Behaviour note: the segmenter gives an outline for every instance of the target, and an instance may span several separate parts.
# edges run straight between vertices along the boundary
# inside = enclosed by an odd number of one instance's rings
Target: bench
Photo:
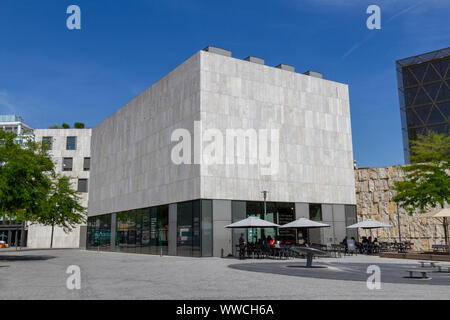
[[[434,262],[420,261],[417,262],[420,263],[420,264],[422,268],[425,267],[429,266],[430,267],[435,268],[439,266],[439,265]]]
[[[448,251],[448,246],[446,245],[432,245],[432,249],[434,253],[435,252],[444,251],[442,252]]]
[[[450,266],[444,266],[438,265],[437,268],[438,268],[438,272],[450,273]]]
[[[427,274],[427,272],[432,272],[429,270],[413,269],[411,270],[407,270],[409,273],[409,278],[415,278],[428,279]],[[413,277],[414,273],[419,273],[423,276],[419,277]]]

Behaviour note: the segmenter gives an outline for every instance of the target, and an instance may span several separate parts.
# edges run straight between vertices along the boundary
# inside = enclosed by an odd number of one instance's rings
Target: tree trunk
[[[444,233],[445,241],[445,245],[449,246],[448,247],[448,252],[450,256],[450,247],[448,239],[448,222],[446,217],[444,217],[443,220]]]
[[[51,249],[53,245],[53,241],[54,229],[54,224],[52,224],[51,235],[51,240],[50,247]]]

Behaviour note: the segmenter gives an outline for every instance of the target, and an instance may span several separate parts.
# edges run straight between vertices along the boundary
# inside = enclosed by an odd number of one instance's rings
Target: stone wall
[[[394,167],[370,168],[363,168],[355,170],[357,210],[358,222],[369,218],[386,223],[390,224],[394,227],[388,228],[371,230],[359,230],[359,236],[370,236],[372,231],[372,237],[377,237],[379,242],[391,242],[398,241],[397,207],[395,202],[391,201],[396,192],[393,190],[394,182],[403,178],[404,174],[398,165]],[[402,241],[408,240],[413,243],[413,251],[425,251],[430,250],[432,244],[444,244],[444,231],[441,219],[431,218],[424,218],[418,212],[411,216],[404,209],[399,207]]]

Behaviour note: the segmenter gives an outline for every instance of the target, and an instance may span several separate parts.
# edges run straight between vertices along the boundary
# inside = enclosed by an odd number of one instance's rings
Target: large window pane
[[[182,256],[192,256],[193,234],[193,202],[189,201],[189,202],[178,203],[177,206],[177,255]]]
[[[87,249],[100,250],[110,250],[111,225],[111,217],[110,213],[105,215],[102,215],[88,218],[87,227]]]
[[[268,221],[282,225],[295,220],[295,207],[294,203],[266,202],[266,210],[264,210],[264,202],[252,201],[245,202],[239,201],[232,201],[232,214],[233,222],[236,222],[250,216],[255,216]],[[242,229],[233,231],[233,246],[235,246],[241,233],[247,234],[247,240],[250,242],[266,243],[271,240],[277,240],[284,244],[294,243],[295,239],[295,231],[290,229],[286,229],[266,228],[262,229],[258,228]],[[243,210],[245,210],[245,216],[243,216]]]
[[[164,206],[159,206],[157,211],[158,215],[157,214],[158,224],[158,254],[168,255],[168,218],[169,209],[168,205],[162,205]]]
[[[193,206],[192,221],[193,229],[192,250],[192,256],[195,257],[200,257],[201,255],[201,227],[200,229],[201,223],[201,204],[200,200],[195,200],[197,201],[193,201]]]
[[[322,211],[321,204],[310,204],[309,206],[309,210],[310,220],[315,221],[322,221]]]
[[[212,200],[202,200],[201,205],[201,235],[202,257],[209,257],[213,255],[213,250],[212,217],[213,219],[212,212]]]

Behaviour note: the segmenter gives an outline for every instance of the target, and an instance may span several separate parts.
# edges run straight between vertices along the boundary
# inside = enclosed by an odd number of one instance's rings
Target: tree
[[[53,248],[54,228],[56,226],[62,227],[65,232],[69,232],[78,225],[85,222],[85,216],[86,208],[79,204],[80,197],[77,191],[73,189],[69,177],[68,177],[53,173],[51,189],[48,195],[46,203],[46,209],[44,213],[37,216],[33,219],[33,221],[41,224],[51,226],[51,239],[50,248]]]
[[[53,125],[51,125],[50,124],[49,129],[60,129],[59,125],[55,125],[57,124]]]
[[[85,128],[85,124],[81,122],[75,122],[74,124],[74,128],[79,129],[83,129]]]
[[[14,142],[17,135],[0,130],[0,217],[10,219],[14,219],[19,222],[29,219],[42,213],[46,205],[45,202],[46,197],[51,187],[51,181],[49,175],[53,170],[54,165],[48,156],[44,146],[33,141],[27,141],[22,147]]]
[[[411,164],[400,168],[406,173],[405,180],[395,182],[394,187],[398,194],[392,198],[398,203],[411,214],[418,208],[421,213],[425,212],[425,208],[430,207],[435,208],[439,206],[443,208],[450,198],[450,138],[443,134],[439,134],[429,131],[427,135],[423,136],[419,136],[418,140],[411,141],[411,147],[410,151],[411,157]]]
[[[61,127],[64,129],[69,129],[70,127],[70,125],[66,123],[62,123]]]

